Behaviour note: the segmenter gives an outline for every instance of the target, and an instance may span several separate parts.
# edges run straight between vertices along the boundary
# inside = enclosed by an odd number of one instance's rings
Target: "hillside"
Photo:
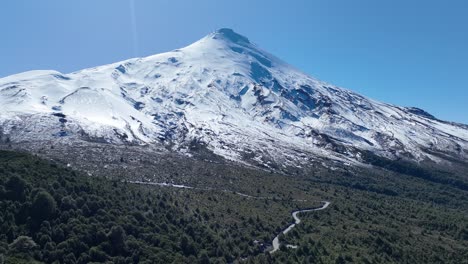
[[[53,71],[31,71],[0,79],[0,138],[13,142],[61,142],[71,144],[82,141],[122,144],[151,145],[157,148],[167,148],[184,154],[193,141],[205,144],[210,151],[227,159],[270,167],[279,166],[301,166],[317,160],[330,159],[341,163],[358,164],[366,161],[362,157],[367,150],[381,157],[414,161],[444,162],[448,159],[467,160],[468,132],[467,126],[443,121],[418,108],[397,106],[370,99],[353,92],[318,80],[305,74],[258,47],[245,37],[229,29],[221,29],[184,48],[143,58],[136,58],[66,74]]]

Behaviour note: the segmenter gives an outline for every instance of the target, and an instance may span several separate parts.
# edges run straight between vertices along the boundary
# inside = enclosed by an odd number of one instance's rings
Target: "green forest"
[[[246,169],[235,176],[240,183],[245,176],[245,186],[236,186],[241,190],[246,190],[263,199],[245,197],[229,191],[185,189],[140,185],[115,179],[88,175],[55,162],[20,152],[0,151],[0,263],[468,263],[468,209],[466,191],[452,184],[428,183],[423,178],[381,170],[377,175],[370,175],[364,170],[358,175],[316,168],[312,177],[282,175]],[[280,251],[273,254],[267,252],[271,239],[292,221],[290,212],[299,208],[310,208],[318,205],[323,200],[332,201],[330,207],[322,211],[300,214],[302,222],[281,239]],[[298,245],[297,249],[287,248],[285,244]],[[228,171],[215,173],[229,175]]]

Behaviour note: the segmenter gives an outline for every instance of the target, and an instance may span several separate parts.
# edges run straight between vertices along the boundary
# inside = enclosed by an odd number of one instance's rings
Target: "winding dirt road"
[[[297,214],[303,213],[322,210],[327,208],[331,203],[327,201],[323,201],[323,205],[318,208],[298,210],[293,212],[292,216],[295,222],[282,231],[273,239],[272,243],[273,249],[268,252],[273,253],[279,250],[280,245],[279,238],[280,234],[286,234],[294,228],[298,224],[302,221],[300,219]],[[165,187],[169,187],[185,189],[194,189],[210,191],[215,190],[208,188],[198,188],[179,184],[175,184],[163,182],[162,183],[154,182],[133,181],[129,181],[129,183],[147,185],[153,185]],[[218,191],[234,193],[235,194],[243,197],[257,199],[274,199],[271,197],[253,196],[246,194],[238,192],[234,192],[227,190],[223,189]],[[298,248],[294,245],[286,245],[287,247],[292,248]],[[307,201],[305,200],[295,200],[298,201]]]
[[[318,208],[310,209],[299,210],[295,211],[291,214],[294,219],[294,223],[290,225],[274,238],[272,242],[273,249],[268,252],[273,253],[279,250],[280,244],[279,240],[279,236],[282,234],[286,234],[293,229],[296,225],[300,223],[301,221],[297,215],[301,213],[309,212],[313,211],[317,211],[325,209],[330,205],[330,202],[326,201],[324,201],[322,206]],[[287,245],[287,247],[293,248],[297,248],[297,246],[291,245]]]

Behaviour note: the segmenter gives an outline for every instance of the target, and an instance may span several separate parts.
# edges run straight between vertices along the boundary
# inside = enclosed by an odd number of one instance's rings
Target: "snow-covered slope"
[[[418,160],[426,158],[437,160],[429,152],[440,152],[466,159],[468,146],[468,126],[440,121],[420,109],[401,107],[379,102],[310,77],[259,48],[245,37],[229,29],[221,29],[184,48],[144,58],[137,58],[67,74],[51,71],[31,71],[0,79],[0,137],[11,141],[58,140],[70,142],[74,140],[96,140],[114,143],[167,144],[182,152],[192,141],[205,143],[213,152],[234,160],[252,159],[268,166],[268,162],[296,164],[314,157],[329,157],[340,160],[359,160],[360,150],[368,150],[386,157],[406,157]]]

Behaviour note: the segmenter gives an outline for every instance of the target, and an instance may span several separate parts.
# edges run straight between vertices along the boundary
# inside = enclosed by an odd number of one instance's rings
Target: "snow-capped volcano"
[[[360,150],[367,150],[386,157],[405,157],[420,160],[426,158],[437,160],[431,153],[438,152],[466,159],[468,146],[468,126],[441,121],[420,109],[401,107],[379,102],[310,77],[261,49],[244,37],[229,29],[221,29],[184,48],[144,58],[137,58],[67,74],[51,71],[34,71],[22,73],[0,79],[0,137],[15,142],[45,140],[97,140],[113,143],[160,144],[169,142],[175,150],[182,150],[192,141],[204,143],[213,152],[234,160],[249,158],[268,165],[270,161],[293,163],[315,156],[342,159],[359,160]]]

